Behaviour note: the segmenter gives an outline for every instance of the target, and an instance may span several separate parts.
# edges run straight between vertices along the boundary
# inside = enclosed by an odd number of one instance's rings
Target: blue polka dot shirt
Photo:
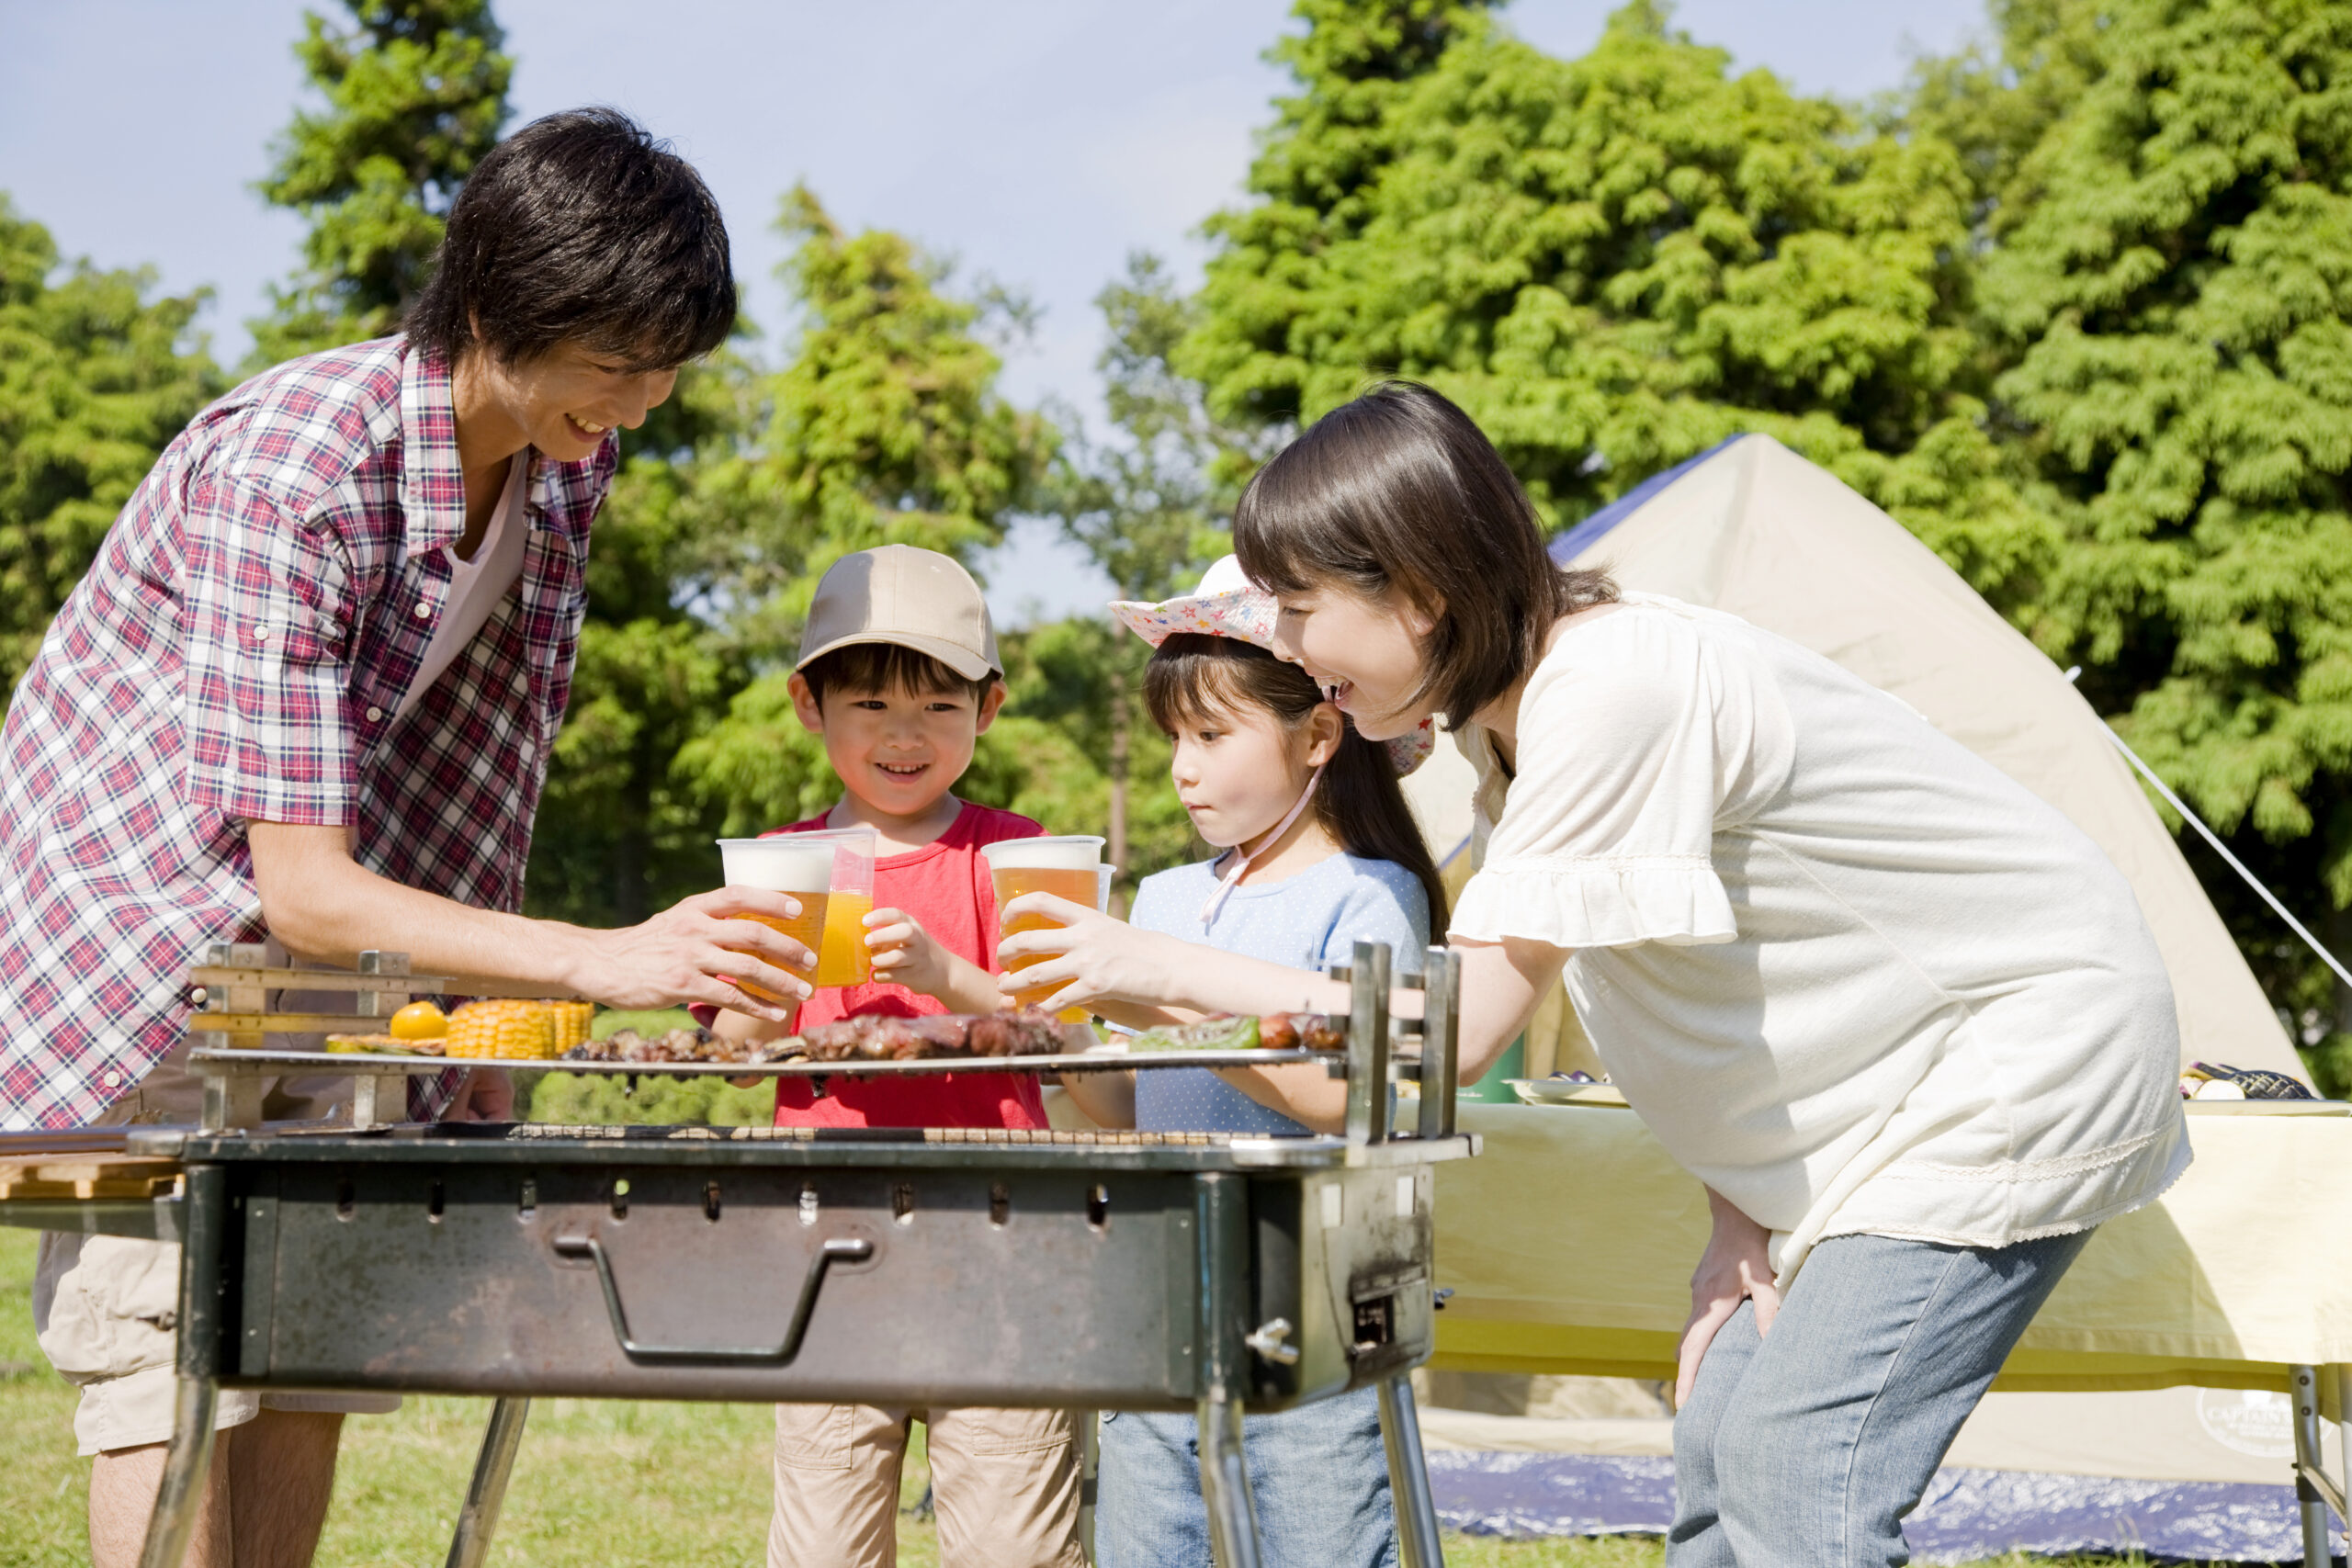
[[[1198,863],[1155,874],[1141,883],[1130,917],[1132,925],[1287,966],[1319,971],[1329,964],[1351,961],[1356,941],[1385,942],[1395,951],[1397,971],[1419,969],[1419,953],[1429,941],[1427,897],[1416,877],[1396,863],[1340,853],[1278,883],[1239,886],[1229,894],[1209,928],[1202,927],[1201,912],[1216,887],[1216,862]],[[1203,1068],[1144,1070],[1136,1074],[1136,1126],[1145,1131],[1203,1131],[1279,1135],[1306,1133],[1299,1123],[1251,1100]]]

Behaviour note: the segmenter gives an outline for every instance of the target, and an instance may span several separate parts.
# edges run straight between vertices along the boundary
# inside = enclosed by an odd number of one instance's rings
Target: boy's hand
[[[944,999],[940,993],[950,988],[953,981],[952,954],[908,912],[886,907],[873,910],[863,919],[867,931],[865,941],[876,979],[898,984],[918,993]]]
[[[998,977],[1000,989],[1008,996],[1049,984],[1059,988],[1039,1006],[1049,1011],[1084,1005],[1103,998],[1159,1006],[1189,1006],[1193,969],[1204,960],[1215,962],[1213,952],[1161,934],[1138,930],[1124,921],[1054,895],[1026,894],[1005,906],[1001,918],[1007,920],[1025,915],[1056,920],[1058,927],[1023,931],[1004,938],[997,952],[1007,972]],[[1010,968],[1014,960],[1035,957],[1042,961],[1016,973]]]

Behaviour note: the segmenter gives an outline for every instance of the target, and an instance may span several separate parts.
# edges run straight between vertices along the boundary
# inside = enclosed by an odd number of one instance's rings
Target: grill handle
[[[589,1259],[594,1262],[616,1337],[624,1354],[636,1362],[697,1363],[774,1366],[788,1365],[797,1355],[826,1274],[832,1264],[864,1262],[873,1256],[876,1245],[869,1239],[839,1237],[825,1240],[811,1258],[791,1319],[781,1344],[772,1348],[644,1345],[631,1336],[609,1257],[597,1235],[556,1236],[551,1244],[558,1256],[573,1260]]]

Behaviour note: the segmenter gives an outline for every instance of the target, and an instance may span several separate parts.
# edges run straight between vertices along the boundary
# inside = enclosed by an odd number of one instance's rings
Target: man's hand
[[[414,972],[462,979],[470,976],[537,983],[618,1007],[650,1010],[703,1002],[781,1024],[808,993],[815,955],[805,946],[747,916],[786,922],[799,916],[800,905],[787,895],[734,886],[690,897],[637,927],[603,931],[473,908],[391,881],[355,863],[345,829],[252,821],[245,828],[266,927],[294,954],[345,964],[369,949],[408,953]]]
[[[475,1068],[469,1071],[443,1119],[450,1122],[501,1122],[514,1121],[514,1094],[512,1081],[503,1068]]]
[[[1753,1299],[1758,1334],[1767,1333],[1781,1303],[1769,1260],[1770,1232],[1711,1189],[1706,1190],[1713,1223],[1711,1237],[1691,1279],[1692,1309],[1681,1337],[1675,1396],[1677,1409],[1689,1401],[1702,1359],[1713,1337],[1744,1299]]]
[[[729,887],[688,897],[635,928],[582,933],[583,953],[567,983],[578,994],[620,1009],[657,1009],[702,1002],[773,1022],[787,1022],[795,1008],[814,990],[807,977],[814,970],[818,957],[808,947],[748,916],[785,921],[798,916],[801,906],[787,895],[741,887]]]

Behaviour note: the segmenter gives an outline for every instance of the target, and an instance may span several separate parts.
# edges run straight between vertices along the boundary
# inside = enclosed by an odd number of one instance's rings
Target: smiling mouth
[[[564,417],[580,434],[592,440],[600,439],[611,427],[607,425],[594,423],[567,413]]]
[[[1353,689],[1352,682],[1325,682],[1323,688],[1325,699],[1343,707]]]
[[[876,768],[889,777],[904,781],[915,779],[926,772],[931,764],[925,763],[876,763]]]

